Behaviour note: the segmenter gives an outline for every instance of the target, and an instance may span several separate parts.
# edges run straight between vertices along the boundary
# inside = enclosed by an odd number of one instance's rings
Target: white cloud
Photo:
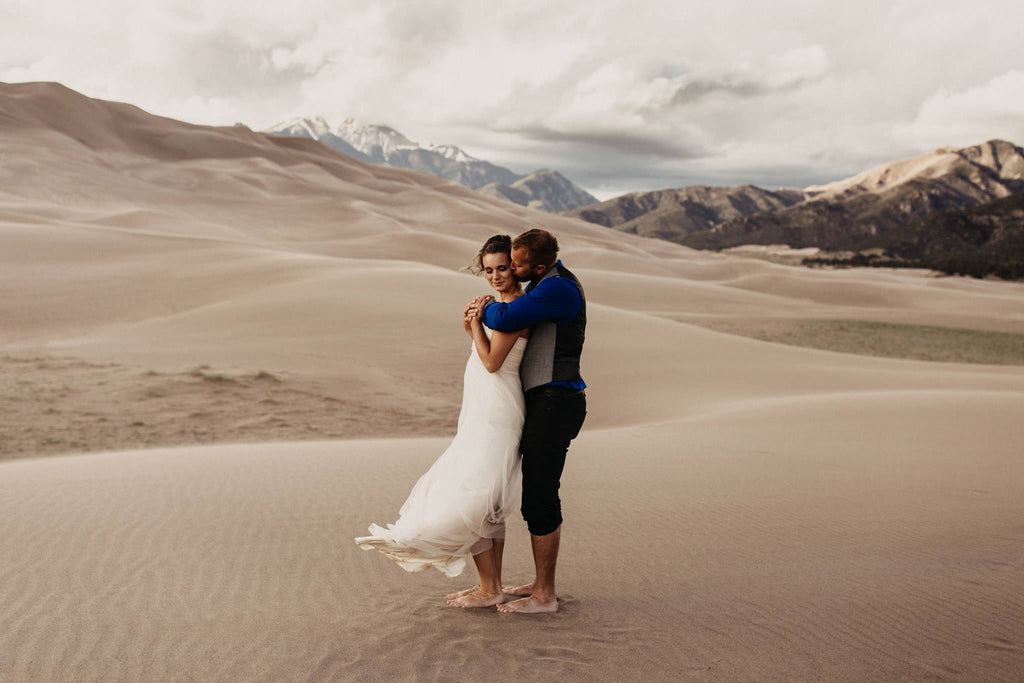
[[[514,4],[449,0],[294,0],[284,3],[93,0],[0,0],[0,80],[57,80],[88,95],[131,102],[156,113],[196,122],[228,124],[241,120],[257,128],[297,115],[353,116],[391,125],[416,140],[459,144],[473,154],[521,170],[552,166],[589,187],[664,187],[695,182],[819,183],[929,146],[976,143],[997,135],[1024,143],[1024,131],[1015,123],[1024,53],[1016,48],[1024,7],[1016,0],[989,0],[971,5],[954,0],[777,1],[771,4],[732,0],[709,3],[632,0],[522,0]]]
[[[994,78],[982,85],[957,92],[942,89],[923,102],[914,121],[906,127],[907,135],[924,144],[938,146],[951,144],[958,145],[975,144],[988,139],[1001,138],[1021,144],[1024,140],[1024,70],[1011,70]]]

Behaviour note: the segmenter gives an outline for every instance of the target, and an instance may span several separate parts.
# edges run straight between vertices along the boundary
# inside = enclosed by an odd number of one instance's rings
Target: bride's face
[[[518,286],[518,282],[511,270],[509,254],[504,253],[483,254],[482,261],[483,271],[488,282],[493,289],[500,293],[510,292]]]

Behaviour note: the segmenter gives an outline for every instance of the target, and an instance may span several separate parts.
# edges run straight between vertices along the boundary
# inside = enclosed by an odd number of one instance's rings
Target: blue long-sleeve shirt
[[[545,280],[535,287],[529,288],[524,295],[509,303],[491,302],[483,309],[482,322],[492,329],[504,332],[513,332],[528,328],[540,322],[551,321],[558,323],[570,322],[579,315],[582,303],[578,288],[570,279],[558,277],[553,277]]]
[[[535,286],[530,286],[523,295],[508,303],[494,301],[486,305],[481,314],[482,322],[489,328],[503,332],[513,332],[531,327],[539,322],[550,321],[557,323],[567,323],[576,319],[582,307],[582,300],[579,289],[571,279],[560,277],[550,277],[543,280]],[[552,382],[551,384],[571,387],[575,389],[583,389],[587,386],[581,379],[567,382]],[[560,266],[562,261],[558,261],[556,266]]]

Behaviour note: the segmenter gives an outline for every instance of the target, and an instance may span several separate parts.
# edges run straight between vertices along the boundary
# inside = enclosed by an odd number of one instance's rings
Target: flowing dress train
[[[495,539],[505,539],[505,515],[518,508],[521,495],[521,467],[519,447],[525,413],[525,404],[518,370],[528,340],[519,337],[498,372],[488,373],[473,345],[465,370],[462,402],[456,435],[448,447],[416,483],[399,512],[399,519],[385,528],[373,523],[369,528],[370,535],[356,538],[356,543],[366,550],[379,550],[407,571],[414,572],[433,567],[452,577],[461,574],[469,557],[489,548]],[[493,331],[484,328],[489,338]]]

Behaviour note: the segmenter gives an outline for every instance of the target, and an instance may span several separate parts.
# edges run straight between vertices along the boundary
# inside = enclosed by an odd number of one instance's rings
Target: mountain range
[[[732,187],[698,186],[626,194],[592,205],[564,212],[564,214],[628,233],[685,243],[686,236],[707,231],[728,220],[764,212],[771,213],[806,200],[807,196],[804,191],[787,189],[771,191],[751,185]]]
[[[893,162],[830,184],[797,189],[765,190],[752,185],[729,187],[698,186],[629,194],[563,213],[625,232],[665,239],[698,248],[720,249],[747,244],[786,244],[795,248],[813,246],[825,249],[845,249],[865,237],[883,233],[936,212],[967,208],[1024,191],[1024,150],[1009,142],[995,140],[964,149],[944,148],[914,158]]]
[[[540,170],[527,175],[518,174],[508,169],[471,156],[455,145],[431,145],[425,148],[389,126],[366,123],[350,118],[333,128],[323,117],[294,119],[274,125],[264,131],[273,134],[310,138],[360,161],[393,167],[422,171],[443,179],[455,182],[489,196],[548,212],[559,212],[595,203],[597,199],[554,170]]]
[[[996,203],[991,209],[973,210],[1024,192],[1024,149],[1002,139],[964,148],[945,147],[920,156],[885,164],[846,179],[825,185],[769,191],[750,185],[734,187],[699,186],[629,194],[563,213],[621,231],[664,239],[696,248],[717,250],[748,244],[768,245],[784,244],[794,248],[816,247],[828,251],[884,250],[891,258],[919,260],[927,255],[929,265],[941,257],[959,257],[968,244],[943,227],[975,220],[983,214],[986,230],[977,232],[969,250],[974,252],[991,237],[1000,241],[1024,228],[1017,214]],[[998,250],[992,247],[977,252],[990,261]],[[928,222],[927,218],[941,214],[944,218]],[[1011,272],[1004,263],[1000,271]]]
[[[563,212],[605,228],[659,238],[697,248],[720,249],[745,244],[786,244],[794,248],[813,247],[836,253],[821,255],[825,259],[875,258],[874,264],[917,265],[965,274],[1024,278],[1024,150],[1008,141],[994,140],[973,147],[939,149],[925,155],[886,164],[838,182],[801,189],[766,190],[750,185],[735,187],[700,186],[631,194]],[[17,111],[32,112],[33,128],[22,127],[5,138],[0,174],[5,196],[20,186],[27,196],[56,197],[64,204],[102,205],[117,188],[124,203],[149,186],[149,162],[125,162],[117,155],[123,152],[174,162],[173,173],[161,169],[159,188],[178,187],[213,192],[230,184],[233,199],[279,186],[314,186],[328,198],[336,194],[317,174],[346,179],[374,175],[369,188],[387,182],[400,189],[412,177],[418,184],[465,196],[467,202],[487,207],[486,212],[529,213],[520,206],[553,205],[575,187],[561,176],[548,170],[502,182],[491,180],[474,192],[427,175],[360,162],[396,158],[445,160],[469,176],[501,168],[470,157],[454,146],[422,149],[394,130],[351,123],[333,130],[324,121],[308,120],[286,136],[255,133],[241,125],[227,128],[190,127],[158,117],[124,104],[93,100],[55,84],[32,84],[22,87],[6,86],[6,100],[0,108],[0,130],[15,124]],[[211,144],[215,140],[218,155],[293,165],[303,172],[266,174],[257,182],[234,183],[210,159],[202,169],[190,168],[194,156]],[[61,163],[27,176],[19,167],[18,153],[29,155],[33,145],[25,131],[38,129],[45,140],[55,135],[75,142]],[[258,216],[269,235],[284,235],[304,228],[296,212]],[[174,216],[145,213],[144,220],[166,225],[197,225]],[[87,165],[95,188],[88,189],[71,169]],[[352,149],[347,155],[316,141],[316,135]],[[378,229],[378,211],[364,217],[367,230]],[[514,203],[483,201],[479,192],[490,192]],[[110,155],[93,163],[88,151],[103,149]],[[117,112],[117,125],[105,124],[113,112]],[[359,214],[359,202],[344,207]],[[553,215],[551,221],[576,223]],[[67,111],[86,112],[72,117]]]

